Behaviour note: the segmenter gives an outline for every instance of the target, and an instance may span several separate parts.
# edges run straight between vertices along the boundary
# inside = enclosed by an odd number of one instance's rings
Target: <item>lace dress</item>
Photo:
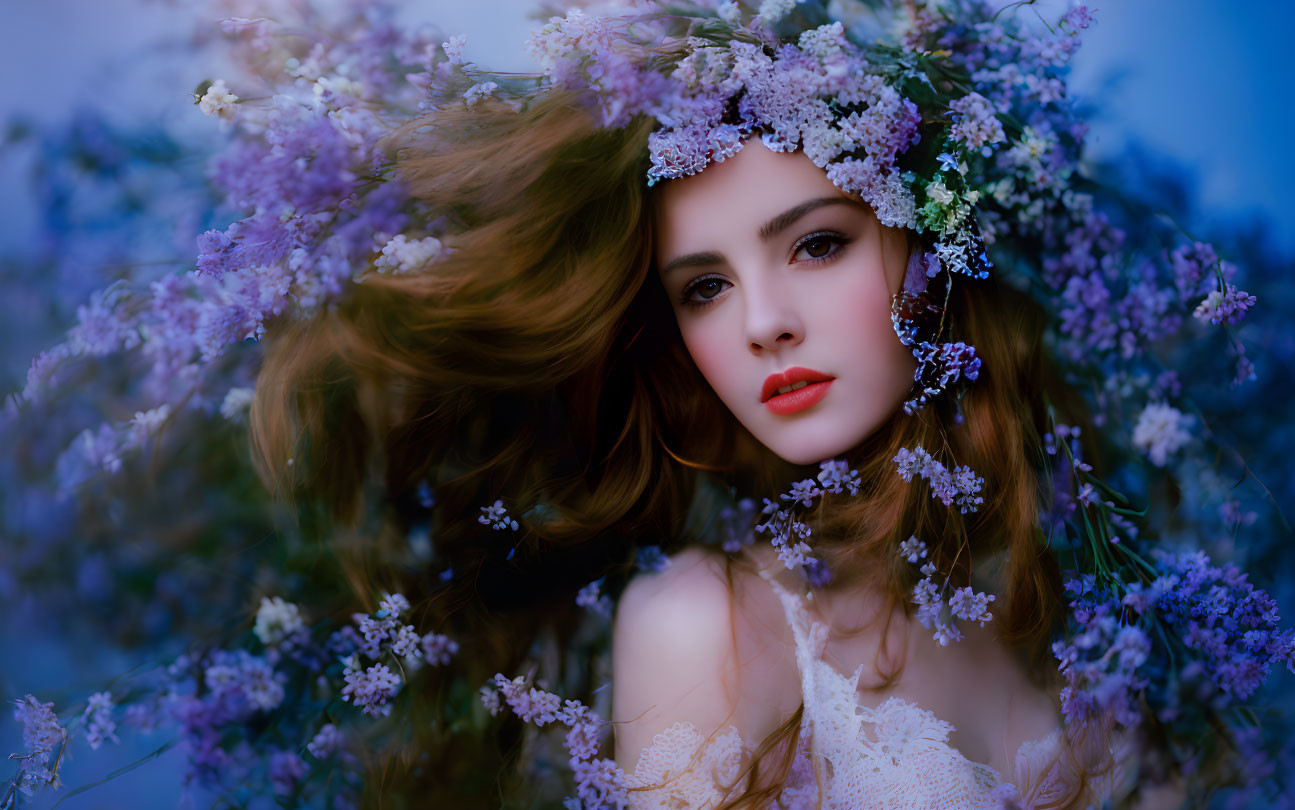
[[[912,703],[892,696],[873,709],[859,704],[857,690],[861,669],[848,678],[822,659],[828,628],[811,620],[800,598],[772,581],[794,633],[804,704],[800,741],[790,777],[775,806],[784,810],[872,810],[1030,807],[1068,805],[1061,731],[1020,745],[1009,779],[988,765],[969,760],[948,742],[954,726]],[[663,731],[641,754],[633,774],[627,774],[632,810],[701,810],[720,806],[743,773],[750,753],[733,725],[708,736],[686,721]],[[1110,787],[1090,784],[1090,797],[1110,797]]]

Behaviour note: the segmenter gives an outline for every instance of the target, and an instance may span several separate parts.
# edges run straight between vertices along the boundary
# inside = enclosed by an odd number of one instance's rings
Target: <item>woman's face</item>
[[[881,226],[869,207],[845,195],[801,152],[775,153],[753,138],[737,155],[694,176],[667,181],[659,197],[656,261],[686,345],[699,370],[734,415],[758,440],[790,463],[807,464],[838,456],[861,442],[896,410],[911,387],[916,362],[894,334],[890,319],[890,298],[902,285],[908,254],[905,233]]]

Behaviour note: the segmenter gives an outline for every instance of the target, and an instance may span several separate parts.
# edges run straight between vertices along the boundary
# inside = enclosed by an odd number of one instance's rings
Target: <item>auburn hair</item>
[[[527,731],[516,721],[484,723],[446,716],[440,704],[450,693],[535,663],[573,698],[601,677],[589,660],[554,653],[588,641],[573,594],[598,576],[614,594],[631,575],[636,547],[655,544],[668,552],[705,541],[687,519],[703,491],[779,492],[803,471],[781,462],[738,425],[692,363],[652,266],[652,200],[646,184],[648,119],[620,129],[601,128],[580,98],[553,90],[519,112],[497,99],[447,107],[396,132],[388,144],[423,226],[443,236],[446,252],[417,273],[364,275],[335,306],[311,320],[272,324],[251,412],[254,455],[264,481],[287,500],[321,508],[352,584],[363,597],[398,587],[416,604],[420,626],[452,634],[463,646],[452,670],[414,697],[418,718],[395,749],[373,758],[366,804],[489,807],[531,789],[515,760],[527,756]],[[966,580],[974,550],[1007,552],[1007,584],[996,609],[1007,641],[1040,663],[1060,607],[1060,573],[1038,536],[1040,434],[1047,429],[1044,395],[1074,423],[1074,400],[1052,373],[1041,340],[1045,317],[1028,296],[996,281],[958,281],[949,306],[955,336],[975,346],[984,368],[959,401],[942,397],[913,417],[898,412],[847,457],[864,485],[859,497],[827,496],[814,516],[816,548],[843,587],[866,581],[902,602],[915,577],[895,549],[910,534],[926,540],[936,560]],[[966,516],[933,501],[922,482],[905,483],[895,472],[895,453],[919,444],[948,465],[968,465],[985,479],[983,506]],[[729,806],[767,805],[789,768],[799,723],[793,717],[760,748],[750,788]],[[502,498],[520,529],[494,532],[478,521],[481,507]],[[419,525],[431,533],[431,553],[413,551],[405,538]],[[418,491],[429,484],[437,505],[429,514]],[[402,801],[398,784],[416,785]]]

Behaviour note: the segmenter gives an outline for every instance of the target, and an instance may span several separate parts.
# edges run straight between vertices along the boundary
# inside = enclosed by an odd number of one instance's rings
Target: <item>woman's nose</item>
[[[752,351],[767,351],[778,347],[798,344],[804,338],[804,325],[792,298],[774,284],[763,283],[758,285],[748,285],[745,290],[746,324],[747,337]]]

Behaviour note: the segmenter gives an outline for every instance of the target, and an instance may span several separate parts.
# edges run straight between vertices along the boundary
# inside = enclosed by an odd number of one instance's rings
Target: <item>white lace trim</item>
[[[681,722],[654,737],[652,746],[643,750],[632,774],[627,774],[626,783],[630,790],[630,807],[634,810],[701,810],[718,807],[739,776],[745,760],[745,748],[737,729],[731,725],[709,738],[704,737],[691,723]]]

